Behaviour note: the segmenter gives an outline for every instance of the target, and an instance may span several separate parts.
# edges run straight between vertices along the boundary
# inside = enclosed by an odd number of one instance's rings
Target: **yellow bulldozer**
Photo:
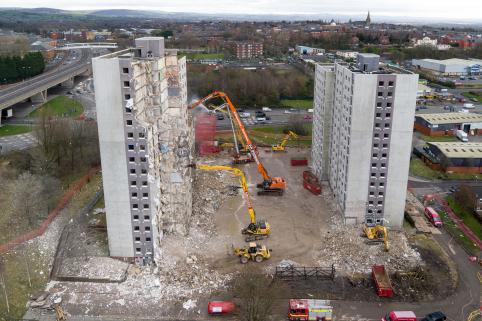
[[[271,254],[270,255],[271,250],[267,249],[265,245],[260,245],[255,242],[250,242],[248,247],[242,248],[234,248],[234,254],[239,257],[242,264],[246,264],[250,259],[258,263],[259,263],[266,259],[269,259]]]
[[[380,225],[371,226],[365,225],[363,228],[363,232],[365,237],[367,237],[367,243],[372,244],[380,243],[382,242],[384,243],[385,251],[389,251],[388,229],[384,226]]]

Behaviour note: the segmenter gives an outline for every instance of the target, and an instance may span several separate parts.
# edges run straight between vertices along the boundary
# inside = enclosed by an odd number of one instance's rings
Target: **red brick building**
[[[235,43],[234,44],[234,49],[236,56],[237,59],[248,59],[260,57],[263,55],[263,45],[262,43],[252,42],[237,42]]]

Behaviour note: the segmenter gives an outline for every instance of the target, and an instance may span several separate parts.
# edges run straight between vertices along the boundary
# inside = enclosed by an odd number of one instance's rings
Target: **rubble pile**
[[[125,262],[107,257],[68,257],[62,259],[62,263],[57,276],[59,278],[79,279],[90,280],[98,282],[122,282],[126,277],[127,269],[129,264]]]
[[[340,218],[335,217],[330,227],[327,231],[322,233],[321,242],[315,249],[314,257],[320,266],[325,266],[334,264],[337,272],[344,274],[359,273],[369,273],[373,264],[382,264],[387,266],[391,271],[400,270],[408,270],[423,264],[420,254],[408,244],[408,240],[403,232],[391,231],[389,233],[390,251],[386,252],[382,243],[376,244],[367,244],[366,238],[362,236],[362,226],[357,225],[353,226],[343,224]]]
[[[236,178],[226,172],[214,171],[208,171],[196,170],[194,173],[194,178],[193,187],[194,191],[193,196],[193,218],[192,225],[201,229],[210,235],[215,235],[215,225],[213,221],[214,214],[228,197],[238,195],[238,188],[239,184]]]

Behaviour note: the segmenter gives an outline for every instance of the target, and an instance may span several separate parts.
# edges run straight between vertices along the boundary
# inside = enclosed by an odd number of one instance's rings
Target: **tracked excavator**
[[[363,233],[366,238],[367,236],[367,243],[370,244],[384,243],[384,247],[386,252],[390,251],[389,250],[388,229],[384,226],[383,225],[379,225],[371,226],[365,225],[363,228]]]
[[[240,130],[247,147],[251,156],[257,164],[257,169],[263,178],[263,183],[257,184],[258,190],[258,195],[283,195],[286,188],[286,182],[284,178],[278,177],[273,177],[269,176],[259,157],[259,153],[255,144],[251,140],[237,111],[235,107],[226,93],[218,91],[214,91],[214,92],[199,100],[190,106],[191,109],[212,99],[218,98],[222,100],[227,106],[237,125]]]
[[[239,179],[241,187],[244,193],[244,198],[247,206],[250,219],[249,225],[245,228],[241,230],[242,234],[248,235],[245,239],[246,242],[249,242],[263,239],[268,237],[270,233],[270,225],[265,220],[261,220],[257,221],[256,218],[255,211],[254,211],[249,193],[247,182],[243,171],[237,168],[226,166],[218,165],[214,165],[192,164],[191,167],[202,170],[211,171],[225,171],[235,176]]]
[[[286,151],[285,147],[290,138],[292,137],[296,140],[299,136],[295,133],[293,131],[289,131],[288,133],[283,139],[280,144],[274,145],[272,147],[272,151],[275,152],[282,151]]]

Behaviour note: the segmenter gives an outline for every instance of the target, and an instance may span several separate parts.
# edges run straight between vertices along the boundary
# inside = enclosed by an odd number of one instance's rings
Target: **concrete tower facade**
[[[136,47],[103,56],[93,59],[93,67],[105,202],[110,255],[116,257],[129,257],[148,264],[160,254],[162,235],[166,233],[187,233],[192,210],[191,171],[187,165],[191,162],[193,143],[192,124],[187,111],[186,58],[177,59],[176,53],[165,50],[163,37],[147,37],[136,39]]]
[[[356,64],[349,65],[336,63],[330,67],[318,65],[316,69],[314,120],[312,160],[314,173],[322,180],[327,178],[335,199],[344,216],[346,223],[382,224],[393,227],[400,227],[403,220],[416,98],[418,75],[399,69],[395,69],[379,63],[379,56],[371,54],[359,54]]]

